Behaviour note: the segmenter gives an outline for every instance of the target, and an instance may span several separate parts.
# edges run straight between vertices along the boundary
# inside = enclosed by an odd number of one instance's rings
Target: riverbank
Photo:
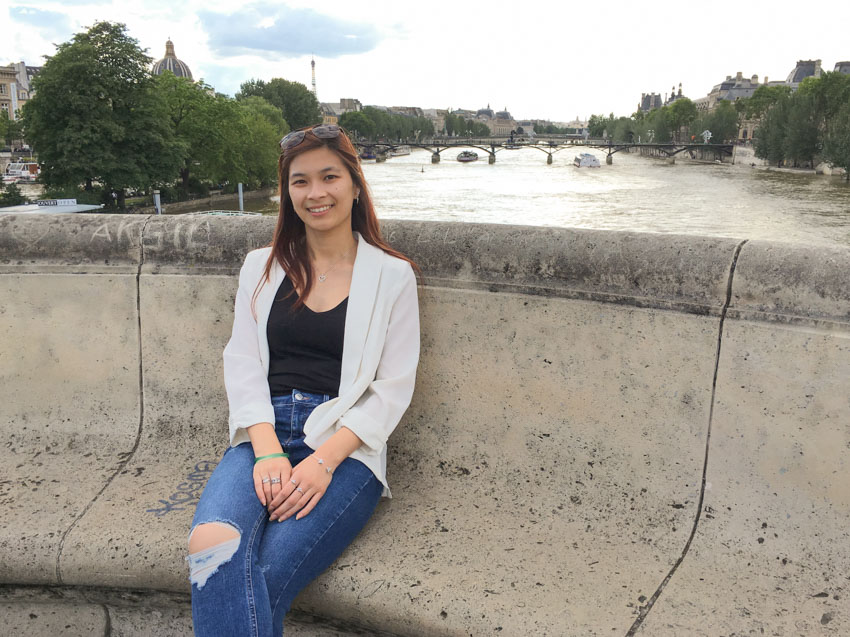
[[[229,194],[211,193],[209,197],[171,203],[163,204],[163,214],[170,214],[211,210],[237,210],[239,198],[237,193]],[[277,194],[278,188],[273,187],[243,192],[243,201],[267,199]],[[146,206],[126,210],[131,214],[156,214],[154,206]]]

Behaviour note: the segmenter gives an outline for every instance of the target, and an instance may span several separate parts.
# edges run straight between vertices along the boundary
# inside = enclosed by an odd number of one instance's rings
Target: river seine
[[[414,149],[409,156],[394,157],[383,163],[363,162],[380,217],[658,232],[797,242],[820,245],[850,246],[850,185],[840,177],[773,171],[736,165],[695,163],[679,160],[672,165],[664,161],[625,153],[615,153],[613,165],[605,165],[602,151],[595,153],[602,163],[600,168],[577,168],[571,164],[576,150],[566,149],[553,155],[553,164],[547,166],[545,153],[531,148],[498,151],[496,164],[490,166],[483,151],[478,161],[464,165],[455,160],[458,150],[443,151],[440,164],[430,164],[430,152]],[[276,202],[253,202],[253,209],[276,214]]]

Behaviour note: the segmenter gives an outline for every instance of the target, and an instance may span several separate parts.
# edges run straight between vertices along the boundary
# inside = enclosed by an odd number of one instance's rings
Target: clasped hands
[[[332,476],[313,454],[293,468],[287,458],[278,457],[261,460],[253,466],[253,477],[256,495],[261,503],[268,509],[271,521],[283,521],[295,514],[297,520],[309,514],[323,496],[331,482]]]

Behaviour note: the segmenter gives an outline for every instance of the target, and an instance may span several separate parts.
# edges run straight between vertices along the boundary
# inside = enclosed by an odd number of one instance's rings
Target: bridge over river
[[[365,150],[374,152],[378,161],[384,161],[389,154],[403,146],[421,148],[431,152],[431,163],[439,163],[443,151],[458,148],[475,148],[488,154],[488,163],[495,164],[497,152],[525,148],[533,148],[547,154],[547,165],[552,163],[554,154],[566,149],[580,147],[600,149],[606,152],[606,164],[613,164],[613,154],[634,148],[647,149],[654,155],[672,158],[681,153],[686,152],[693,157],[698,151],[704,158],[707,153],[715,160],[721,160],[723,156],[733,156],[733,144],[685,143],[670,142],[664,143],[645,143],[615,142],[611,140],[589,140],[571,138],[561,139],[529,140],[518,141],[507,138],[474,139],[446,138],[420,142],[354,142],[361,152]]]

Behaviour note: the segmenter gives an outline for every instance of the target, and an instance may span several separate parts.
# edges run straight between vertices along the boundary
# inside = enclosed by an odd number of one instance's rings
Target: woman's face
[[[295,212],[305,225],[308,235],[312,232],[332,232],[341,228],[351,231],[351,213],[354,200],[359,194],[359,190],[355,185],[348,170],[339,156],[327,146],[301,153],[291,161],[288,182],[288,190]]]

